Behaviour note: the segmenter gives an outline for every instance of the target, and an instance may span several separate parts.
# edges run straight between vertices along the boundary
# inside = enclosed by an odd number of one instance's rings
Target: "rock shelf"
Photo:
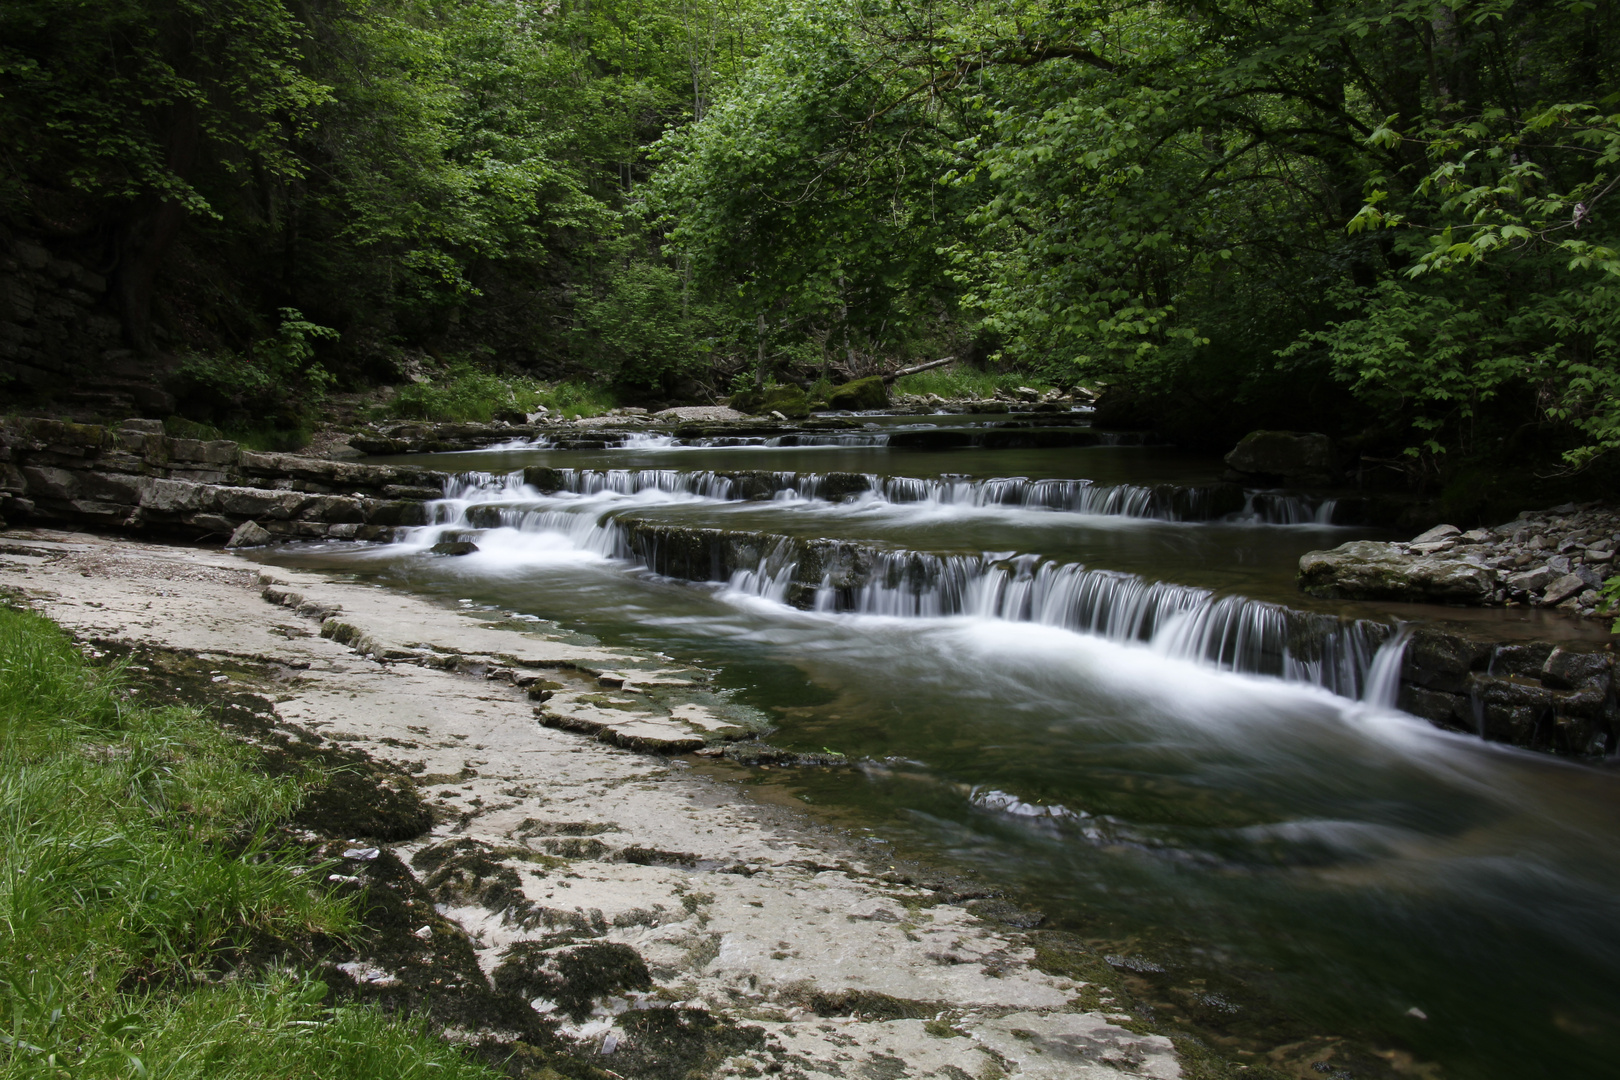
[[[23,520],[194,537],[226,537],[251,520],[277,539],[387,539],[395,527],[426,522],[423,501],[442,496],[445,474],[426,470],[362,464],[279,453],[254,453],[229,440],[201,441],[165,436],[158,421],[130,421],[117,428],[38,419],[0,419],[0,520]]]

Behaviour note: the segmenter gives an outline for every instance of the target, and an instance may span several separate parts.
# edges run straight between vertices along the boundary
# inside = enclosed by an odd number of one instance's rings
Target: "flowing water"
[[[1307,602],[1292,587],[1301,552],[1379,533],[1354,525],[1355,505],[1304,493],[1252,492],[1224,484],[1208,462],[1145,446],[985,444],[968,421],[944,438],[911,420],[850,433],[817,445],[684,445],[656,437],[589,451],[524,447],[410,460],[462,474],[436,509],[438,523],[390,546],[326,545],[279,549],[272,559],[344,569],[466,605],[538,616],[607,643],[638,647],[715,670],[729,698],[768,719],[780,747],[839,751],[861,762],[858,769],[755,772],[752,777],[899,851],[974,868],[1101,946],[1145,1004],[1231,1052],[1278,1051],[1297,1066],[1339,1035],[1370,1051],[1334,1074],[1508,1078],[1620,1076],[1620,774],[1445,734],[1392,708],[1406,621],[1450,617],[1446,610]],[[1504,634],[1581,633],[1528,613],[1474,613]],[[481,549],[460,559],[428,554],[435,540],[467,533]]]

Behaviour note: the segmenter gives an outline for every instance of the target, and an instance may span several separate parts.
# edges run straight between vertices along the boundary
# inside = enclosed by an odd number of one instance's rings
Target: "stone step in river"
[[[1354,501],[1319,492],[1256,492],[1222,482],[1218,467],[1155,447],[1097,445],[894,445],[886,445],[529,447],[408,459],[458,475],[430,524],[389,545],[320,544],[269,549],[268,560],[335,567],[460,606],[555,622],[585,637],[713,669],[731,705],[773,728],[769,741],[788,750],[844,755],[856,769],[750,769],[743,779],[902,851],[967,867],[1096,944],[1160,1021],[1184,1025],[1226,1054],[1294,1076],[1543,1078],[1608,1075],[1620,1054],[1620,785],[1614,772],[1440,730],[1393,708],[1392,678],[1410,629],[1467,616],[1501,638],[1591,635],[1549,614],[1310,601],[1293,587],[1302,553],[1382,533],[1353,523]],[[479,550],[459,558],[431,553],[445,539],[470,539]]]

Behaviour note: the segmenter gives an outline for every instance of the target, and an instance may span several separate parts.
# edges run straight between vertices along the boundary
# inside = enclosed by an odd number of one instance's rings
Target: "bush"
[[[229,431],[299,433],[298,446],[308,441],[308,430],[334,378],[315,358],[315,341],[337,339],[338,331],[307,321],[297,309],[283,308],[276,336],[256,342],[245,354],[228,351],[216,354],[192,354],[184,357],[168,380],[184,416],[193,421],[217,425]]]
[[[791,419],[800,419],[810,416],[810,400],[801,388],[792,384],[769,386],[762,390],[747,390],[734,394],[730,400],[730,407],[743,412],[761,415],[776,411]]]
[[[698,343],[712,331],[711,320],[686,294],[678,273],[663,264],[635,261],[617,271],[599,296],[584,296],[579,303],[580,332],[577,343],[581,351],[611,384],[673,392],[683,376],[698,374],[707,369],[707,350]]]

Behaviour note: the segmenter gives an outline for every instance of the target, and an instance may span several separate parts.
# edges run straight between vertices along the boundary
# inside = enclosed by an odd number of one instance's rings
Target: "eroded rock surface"
[[[258,527],[237,542],[244,546],[272,539],[382,539],[398,526],[424,523],[423,501],[442,495],[445,474],[412,468],[370,465],[276,453],[254,453],[228,440],[202,441],[165,436],[156,421],[131,421],[117,428],[33,419],[0,419],[0,525],[6,521],[62,524],[225,539],[250,521]]]

